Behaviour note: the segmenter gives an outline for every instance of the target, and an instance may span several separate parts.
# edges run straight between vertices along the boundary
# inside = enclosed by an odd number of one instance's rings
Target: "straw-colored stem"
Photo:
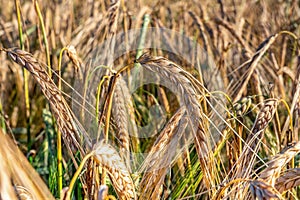
[[[72,191],[76,181],[84,166],[88,159],[94,155],[94,151],[91,152],[84,157],[75,173],[70,183],[68,191],[67,191],[65,199],[68,200],[70,200]]]
[[[27,139],[27,147],[29,151],[31,148],[31,143],[30,124],[30,107],[29,94],[28,77],[28,73],[26,69],[24,68],[23,67],[24,85],[25,104],[26,113],[26,117]],[[17,16],[17,20],[18,26],[19,35],[20,49],[24,50],[24,42],[22,25],[21,18],[20,2],[19,0],[15,0],[15,4]]]
[[[100,82],[99,83],[97,88],[96,103],[96,119],[99,120],[99,103],[101,91],[102,86],[105,81],[105,80],[109,79],[109,76],[104,76]]]
[[[42,35],[43,33],[44,46],[45,44],[46,57],[48,69],[48,73],[51,78],[52,71],[51,68],[50,55],[48,42],[47,38],[47,34],[46,32],[44,23],[42,14],[41,13],[37,0],[34,0],[35,9],[39,19],[41,25]]]

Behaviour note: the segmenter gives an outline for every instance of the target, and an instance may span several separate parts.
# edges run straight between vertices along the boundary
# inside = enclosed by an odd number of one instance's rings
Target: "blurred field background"
[[[99,0],[75,1],[0,0],[0,48],[4,48],[0,54],[0,114],[1,140],[0,157],[5,164],[0,164],[0,199],[39,199],[38,193],[52,194],[54,198],[67,199],[66,191],[75,173],[84,157],[93,150],[94,154],[83,167],[72,191],[72,199],[296,199],[300,197],[299,139],[300,91],[300,68],[299,45],[300,2],[296,0],[246,0],[152,1],[107,1]],[[185,147],[166,168],[135,174],[123,173],[105,163],[112,155],[101,156],[101,152],[111,151],[109,147],[97,144],[92,149],[79,141],[84,153],[65,139],[60,147],[58,134],[61,121],[53,113],[52,96],[45,96],[40,87],[41,83],[24,68],[13,62],[6,53],[14,46],[32,54],[15,53],[22,59],[33,58],[39,61],[62,93],[73,112],[79,113],[85,109],[86,88],[81,89],[76,110],[71,106],[74,89],[73,85],[76,79],[93,86],[94,108],[88,111],[93,113],[98,130],[103,130],[119,149],[121,167],[126,164],[126,155],[122,155],[122,149],[137,152],[151,152],[158,148],[165,152],[170,146],[170,140],[185,112],[195,113],[197,131],[195,137],[201,142],[194,142]],[[104,82],[100,87],[98,82],[86,81],[90,78],[89,63],[99,45],[120,32],[126,41],[126,33],[132,29],[139,29],[146,34],[145,27],[167,28],[190,38],[205,50],[216,65],[224,91],[204,91],[201,83],[206,82],[198,71],[177,55],[158,49],[142,49],[130,52],[114,61],[113,71],[105,68],[98,74]],[[111,90],[109,84],[118,70],[135,62],[161,72],[168,77],[174,78],[183,89],[191,102],[195,102],[197,110],[177,111],[179,106],[175,96],[167,88],[157,85],[146,85],[129,98],[124,85],[116,83],[115,90]],[[164,123],[156,137],[143,139],[127,136],[132,127],[149,125],[153,117],[148,108],[157,104],[164,107],[169,124]],[[214,111],[207,105],[207,101],[221,97],[227,101],[219,101],[225,109],[223,122],[216,127],[219,134],[216,138],[208,128],[212,122],[208,120]],[[162,155],[145,158],[144,167],[160,166],[166,158]],[[180,42],[166,33],[164,42],[172,49]],[[131,119],[123,118],[121,109],[129,106]],[[40,179],[31,177],[35,170],[41,176],[46,185]],[[87,122],[81,114],[78,121],[71,119],[74,123]],[[105,57],[109,53],[102,49],[98,55]],[[61,130],[63,138],[72,133]],[[139,56],[147,50],[149,55]],[[58,156],[62,154],[62,161],[58,162]],[[189,80],[186,85],[179,80]],[[16,144],[23,154],[17,151]],[[36,181],[35,186],[29,185]]]

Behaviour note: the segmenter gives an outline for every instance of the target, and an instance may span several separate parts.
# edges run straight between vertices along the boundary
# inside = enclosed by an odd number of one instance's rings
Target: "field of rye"
[[[185,1],[171,0],[158,1],[142,0],[86,0],[54,0],[50,1],[32,0],[0,0],[0,200],[32,200],[49,199],[74,200],[93,199],[97,200],[130,199],[200,199],[219,200],[224,199],[241,200],[300,199],[300,143],[299,138],[300,116],[300,48],[299,44],[300,28],[300,2],[295,0],[189,0]]]

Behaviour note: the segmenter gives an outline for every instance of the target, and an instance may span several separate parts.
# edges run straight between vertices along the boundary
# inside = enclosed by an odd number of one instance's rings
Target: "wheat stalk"
[[[0,128],[0,136],[1,140],[0,151],[0,199],[6,200],[7,199],[17,200],[18,199],[54,199],[47,187],[42,180],[39,175],[34,169],[23,154],[15,143],[9,136],[4,134]]]

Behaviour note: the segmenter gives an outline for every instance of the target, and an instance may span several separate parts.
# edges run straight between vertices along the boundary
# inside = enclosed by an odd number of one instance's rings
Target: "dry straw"
[[[0,151],[0,160],[1,158],[0,167],[0,199],[6,200],[7,199],[15,200],[20,199],[25,199],[29,200],[34,199],[45,199],[54,200],[52,195],[43,181],[38,174],[31,165],[15,143],[9,136],[4,134],[0,128],[0,136],[1,140]]]

